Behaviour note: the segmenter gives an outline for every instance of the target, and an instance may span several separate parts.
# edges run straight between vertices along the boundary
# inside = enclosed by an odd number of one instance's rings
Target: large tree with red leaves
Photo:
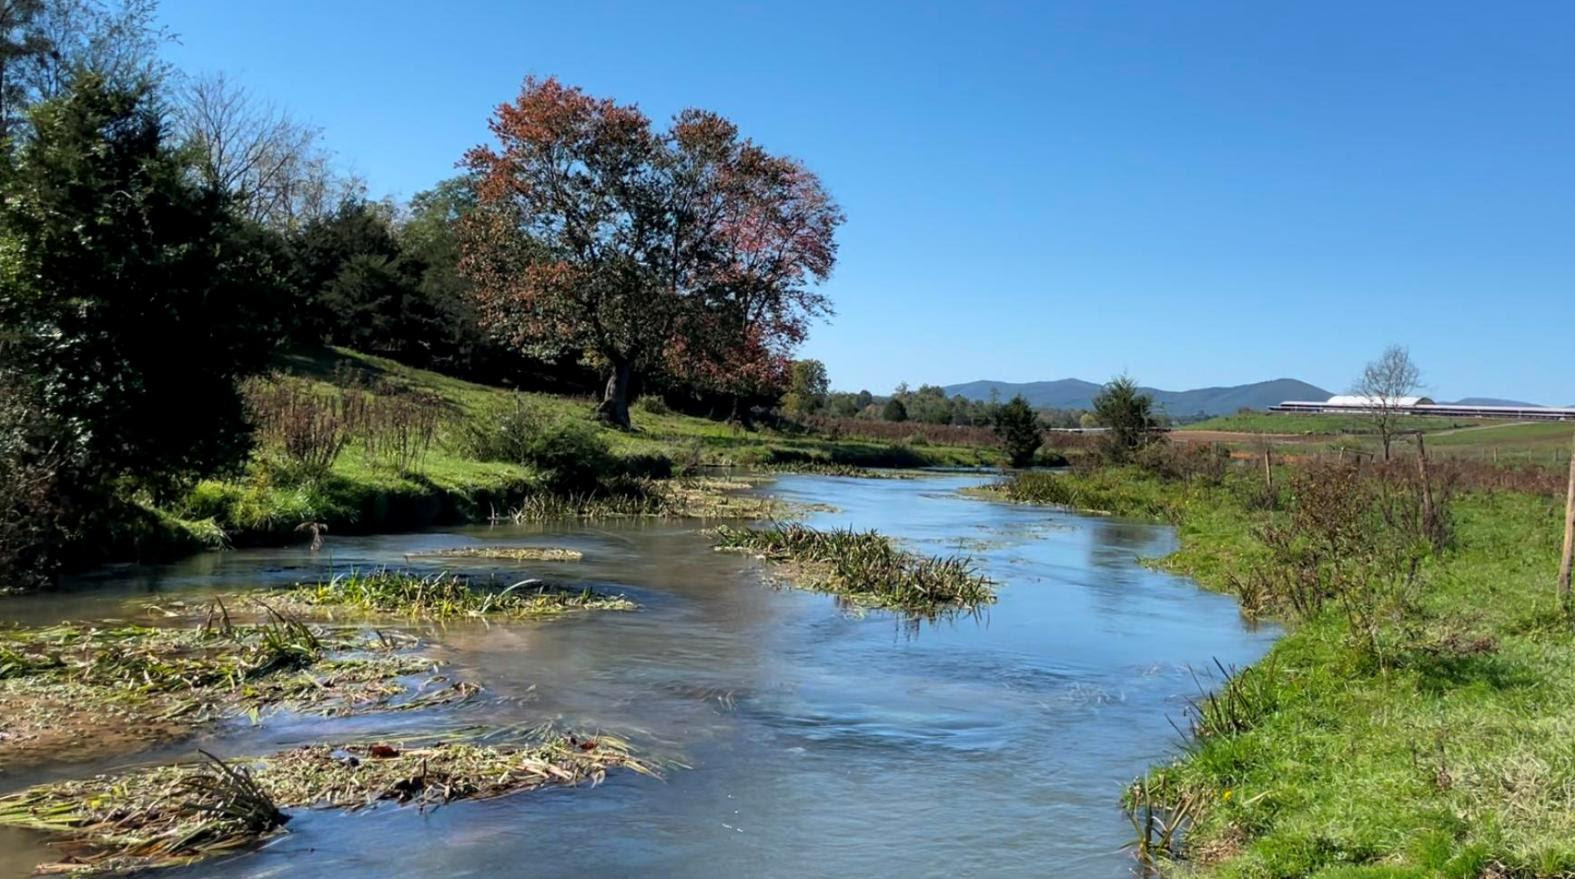
[[[637,372],[658,369],[728,391],[733,380],[747,384],[780,370],[812,319],[831,310],[814,285],[830,276],[836,253],[834,234],[844,217],[814,175],[794,160],[772,155],[739,135],[735,125],[712,113],[688,109],[659,133],[637,108],[597,98],[552,79],[529,79],[515,101],[498,106],[489,126],[498,143],[472,149],[463,162],[477,180],[478,205],[461,223],[461,267],[472,283],[483,323],[490,331],[526,353],[547,358],[578,351],[604,365],[609,376],[599,414],[609,422],[627,428],[630,383]]]

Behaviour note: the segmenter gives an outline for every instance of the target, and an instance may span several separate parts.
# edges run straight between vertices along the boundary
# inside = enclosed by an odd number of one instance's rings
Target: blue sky
[[[1176,389],[1291,376],[1341,391],[1388,342],[1408,344],[1434,396],[1494,395],[1575,404],[1575,3],[1158,2],[860,3],[341,2],[164,0],[163,18],[180,36],[169,57],[187,71],[223,70],[324,131],[328,144],[379,193],[407,196],[448,175],[461,151],[483,140],[490,108],[515,95],[526,73],[551,74],[663,118],[688,105],[721,111],[768,148],[800,157],[825,180],[848,214],[830,294],[839,312],[803,349],[827,363],[835,386],[886,391],[897,383],[1109,377],[1125,370],[1146,384]]]

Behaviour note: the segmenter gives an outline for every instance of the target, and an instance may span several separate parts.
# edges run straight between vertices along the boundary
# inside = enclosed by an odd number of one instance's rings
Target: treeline
[[[957,395],[947,396],[943,387],[925,384],[914,390],[905,383],[899,384],[891,395],[878,397],[866,389],[856,392],[828,391],[825,368],[819,361],[805,360],[793,364],[789,390],[783,399],[783,410],[795,416],[816,415],[831,418],[852,418],[900,423],[986,427],[993,425],[1004,402],[1000,400],[980,401]],[[1042,407],[1034,410],[1040,423],[1047,428],[1075,428],[1096,426],[1093,414],[1085,410]]]
[[[794,159],[769,154],[716,114],[689,109],[659,129],[638,110],[551,80],[530,80],[488,120],[491,139],[460,158],[462,173],[403,204],[369,197],[365,183],[341,171],[315,131],[222,76],[189,76],[160,60],[166,41],[153,0],[0,0],[0,578],[2,587],[50,577],[67,547],[115,545],[201,478],[243,468],[256,438],[239,387],[283,348],[330,343],[490,383],[574,391],[602,388],[599,416],[627,428],[629,401],[644,388],[680,407],[744,419],[777,408],[788,388],[792,351],[829,304],[815,288],[833,269],[841,213],[814,174]]]

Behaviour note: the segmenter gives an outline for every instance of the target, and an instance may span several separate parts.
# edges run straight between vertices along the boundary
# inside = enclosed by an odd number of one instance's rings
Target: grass
[[[429,620],[450,620],[462,618],[493,618],[515,620],[548,618],[583,610],[633,610],[637,605],[622,596],[604,595],[589,589],[564,589],[548,585],[538,580],[524,580],[502,589],[478,588],[469,577],[448,573],[424,575],[387,569],[345,574],[314,584],[301,584],[269,595],[268,604],[302,614],[395,616]]]
[[[655,766],[633,755],[627,742],[612,736],[584,737],[542,730],[523,742],[491,745],[459,740],[424,743],[360,743],[311,745],[265,757],[224,762],[205,754],[205,760],[37,786],[0,798],[0,824],[48,833],[68,852],[69,861],[41,868],[42,872],[117,873],[185,864],[240,851],[279,831],[290,818],[284,809],[327,808],[354,811],[386,802],[430,808],[459,800],[493,798],[545,787],[600,783],[609,771],[623,769],[654,776]]]
[[[1219,442],[1246,458],[1260,454],[1266,437],[1278,454],[1330,457],[1355,451],[1374,457],[1382,455],[1381,443],[1369,419],[1354,415],[1277,414],[1257,413],[1221,417],[1185,426],[1170,435],[1178,443],[1204,441]],[[1430,454],[1443,458],[1546,467],[1558,470],[1567,466],[1575,424],[1564,422],[1519,422],[1494,419],[1470,419],[1412,416],[1400,419],[1399,432],[1423,432]],[[1397,437],[1394,444],[1395,454],[1403,457],[1414,455],[1414,442],[1408,437]]]
[[[530,561],[579,561],[583,559],[583,553],[578,550],[556,547],[484,546],[480,547],[465,546],[448,548],[422,553],[415,553],[410,556],[416,558],[428,557],[478,559],[521,562]]]
[[[832,593],[857,606],[896,610],[929,617],[943,612],[973,609],[995,601],[991,581],[976,572],[967,557],[924,557],[898,549],[891,539],[872,531],[834,530],[822,531],[794,523],[764,530],[730,527],[717,529],[718,549],[751,552],[791,567],[790,581],[816,590]]]
[[[1575,688],[1575,626],[1558,606],[1552,589],[1563,517],[1559,499],[1546,495],[1495,491],[1460,494],[1452,504],[1453,546],[1422,561],[1414,607],[1387,623],[1384,637],[1395,646],[1389,662],[1377,663],[1355,647],[1350,619],[1334,605],[1295,623],[1263,660],[1199,703],[1184,754],[1172,764],[1156,767],[1128,793],[1128,806],[1161,824],[1181,819],[1180,859],[1162,864],[1165,875],[1240,879],[1276,877],[1562,877],[1575,875]],[[1159,564],[1217,590],[1231,591],[1241,580],[1234,575],[1267,559],[1260,528],[1280,514],[1253,504],[1255,478],[1243,472],[1218,485],[1164,483],[1134,470],[1069,475],[1046,495],[1060,502],[1093,497],[1113,513],[1155,515],[1178,523],[1182,548]],[[1297,501],[1282,493],[1281,507]]]
[[[63,625],[0,630],[0,764],[62,756],[79,758],[181,737],[210,722],[224,718],[249,717],[258,722],[264,712],[278,710],[330,715],[419,708],[465,699],[476,691],[474,684],[431,678],[435,662],[421,654],[414,639],[349,629],[308,626],[269,610],[262,624],[236,624],[221,610],[200,625],[179,627]]]
[[[1219,416],[1180,427],[1179,431],[1214,431],[1279,434],[1342,435],[1377,434],[1372,419],[1361,415],[1251,412]],[[1397,430],[1410,432],[1419,431],[1431,432],[1504,423],[1498,420],[1411,415],[1397,418]]]
[[[283,354],[273,366],[306,397],[332,399],[353,393],[373,411],[415,405],[437,410],[431,445],[409,455],[389,455],[387,442],[352,437],[324,472],[309,471],[272,446],[258,449],[240,474],[199,481],[185,496],[158,508],[128,502],[112,533],[98,535],[84,558],[164,561],[192,552],[235,545],[278,545],[335,535],[419,530],[435,526],[493,520],[626,516],[722,518],[776,516],[767,499],[729,494],[710,480],[647,479],[717,467],[858,475],[872,468],[994,465],[1000,458],[995,448],[822,435],[803,430],[746,429],[738,425],[673,413],[662,407],[635,406],[632,431],[612,430],[593,421],[590,398],[531,393],[473,383],[345,349],[327,348]],[[566,489],[555,472],[524,464],[478,459],[470,451],[476,425],[497,425],[500,413],[523,406],[546,424],[579,424],[610,451],[600,487]]]

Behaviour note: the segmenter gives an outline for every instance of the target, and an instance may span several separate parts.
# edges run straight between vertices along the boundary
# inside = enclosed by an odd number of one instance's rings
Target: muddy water
[[[927,553],[969,552],[999,584],[1000,601],[979,617],[907,625],[888,613],[849,614],[827,596],[771,588],[752,560],[713,552],[699,526],[682,524],[477,528],[410,535],[331,539],[316,556],[302,549],[215,553],[157,569],[114,569],[86,579],[68,601],[23,599],[0,605],[5,617],[33,622],[124,614],[127,604],[273,585],[353,566],[408,564],[405,553],[482,542],[573,546],[586,554],[579,563],[455,563],[457,569],[555,577],[624,591],[643,609],[516,625],[456,624],[431,633],[457,672],[485,683],[485,696],[456,710],[338,721],[276,719],[257,729],[236,724],[195,743],[232,755],[327,738],[546,721],[619,732],[654,756],[683,762],[662,781],[616,775],[600,788],[540,792],[424,813],[388,808],[354,816],[307,812],[261,852],[168,875],[244,877],[328,875],[344,878],[393,876],[1127,876],[1130,828],[1114,803],[1123,781],[1178,747],[1171,724],[1197,689],[1190,668],[1252,661],[1275,633],[1245,626],[1230,600],[1143,567],[1137,559],[1165,554],[1175,539],[1164,527],[968,499],[955,492],[980,478],[950,476],[910,480],[787,477],[768,489],[791,500],[834,505],[838,511],[811,515],[810,524],[880,529]],[[31,835],[0,831],[0,877],[24,872],[45,855]],[[98,763],[0,775],[0,788],[106,768]],[[192,753],[192,742],[116,763]]]

